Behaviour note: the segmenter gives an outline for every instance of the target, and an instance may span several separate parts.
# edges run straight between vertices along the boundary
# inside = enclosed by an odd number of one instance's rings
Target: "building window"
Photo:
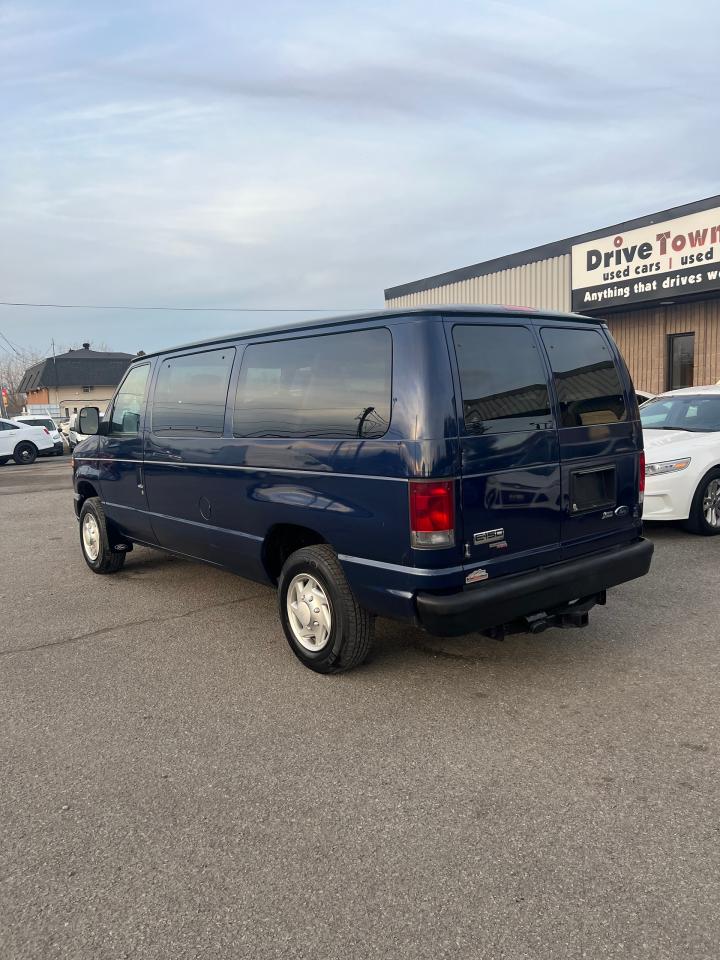
[[[668,389],[676,389],[693,386],[694,382],[694,343],[695,337],[694,333],[668,335]]]

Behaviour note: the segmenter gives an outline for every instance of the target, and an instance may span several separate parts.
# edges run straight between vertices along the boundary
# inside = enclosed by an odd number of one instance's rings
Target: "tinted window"
[[[706,395],[693,395],[680,397],[660,399],[648,403],[641,410],[641,421],[644,429],[675,429],[693,432],[720,432],[720,396]]]
[[[171,358],[163,360],[159,371],[152,410],[152,430],[157,435],[182,434],[188,436],[221,436],[223,432],[227,396],[230,374],[235,352],[233,348],[229,348]]]
[[[466,432],[479,434],[529,430],[551,425],[549,400],[545,371],[532,333],[525,327],[483,325],[454,326],[453,333],[460,377]]]
[[[150,368],[149,364],[144,364],[131,369],[122,384],[115,400],[110,426],[110,434],[134,435],[138,434],[140,418],[143,408],[146,385]],[[76,423],[71,426],[76,430]]]
[[[28,419],[18,418],[18,422],[23,423],[29,426],[43,426],[49,430],[55,430],[56,428],[52,420],[50,419]]]
[[[602,334],[594,330],[554,329],[547,328],[542,331],[543,340],[548,351],[560,407],[562,427],[571,427],[613,423],[628,419],[622,384],[609,346]]]
[[[376,438],[385,435],[390,424],[392,343],[388,329],[376,329],[250,345],[244,353],[237,392],[234,419],[234,435],[241,437],[283,437]]]

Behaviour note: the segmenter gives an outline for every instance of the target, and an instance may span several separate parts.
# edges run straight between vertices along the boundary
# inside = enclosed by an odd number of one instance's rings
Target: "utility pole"
[[[56,364],[55,348],[54,337],[51,340],[53,363],[54,376],[56,396],[56,405],[58,408],[58,416],[60,412],[59,403],[59,393],[57,369]],[[50,410],[47,411],[49,415],[53,416]]]

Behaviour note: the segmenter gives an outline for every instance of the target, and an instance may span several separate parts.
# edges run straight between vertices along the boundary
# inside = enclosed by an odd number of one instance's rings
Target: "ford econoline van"
[[[631,378],[604,323],[581,316],[499,307],[429,307],[349,316],[219,338],[136,358],[101,421],[97,408],[83,407],[78,418],[85,438],[74,453],[75,506],[84,561],[97,574],[117,573],[135,543],[219,566],[278,588],[280,620],[292,651],[308,667],[324,674],[353,668],[368,656],[376,615],[408,621],[438,636],[484,631],[500,639],[506,632],[586,625],[591,606],[605,603],[607,589],[648,572],[653,548],[640,534],[645,471],[639,415]]]

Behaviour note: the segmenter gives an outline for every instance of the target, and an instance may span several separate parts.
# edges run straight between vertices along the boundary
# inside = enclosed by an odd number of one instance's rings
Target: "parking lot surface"
[[[116,577],[94,577],[80,556],[67,457],[26,467],[0,466],[0,686],[0,956],[7,958],[370,958],[646,958],[650,960],[717,960],[720,937],[720,772],[718,765],[720,636],[719,539],[695,538],[674,527],[648,529],[657,551],[650,576],[611,591],[608,607],[592,611],[590,628],[496,641],[480,638],[442,643],[404,625],[380,620],[374,657],[366,666],[336,678],[314,675],[292,657],[278,623],[274,591],[207,567],[137,548]]]

